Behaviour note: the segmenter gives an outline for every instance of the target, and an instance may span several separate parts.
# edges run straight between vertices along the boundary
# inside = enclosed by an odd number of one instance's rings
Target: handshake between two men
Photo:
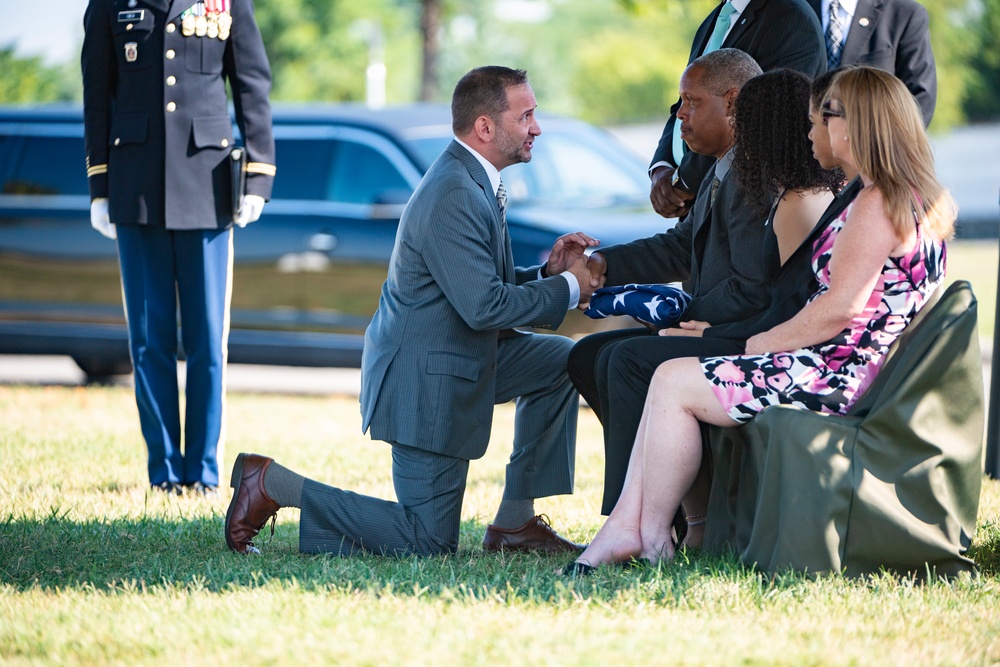
[[[600,253],[586,253],[588,249],[600,246],[600,241],[582,232],[573,232],[559,237],[554,244],[547,260],[541,270],[541,277],[546,277],[567,272],[574,276],[579,286],[580,291],[577,309],[586,310],[595,291],[603,286],[605,282],[606,262]]]

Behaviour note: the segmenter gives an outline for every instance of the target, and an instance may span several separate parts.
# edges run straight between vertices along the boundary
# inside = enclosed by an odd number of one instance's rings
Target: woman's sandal
[[[596,567],[591,565],[574,560],[566,566],[556,571],[560,576],[577,577],[581,577],[588,576],[594,573],[597,569]]]

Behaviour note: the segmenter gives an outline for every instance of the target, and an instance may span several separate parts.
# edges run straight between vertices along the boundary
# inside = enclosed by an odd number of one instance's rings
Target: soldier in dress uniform
[[[242,226],[257,219],[271,192],[275,166],[269,93],[272,75],[254,14],[252,0],[90,0],[84,18],[85,35],[82,52],[85,133],[92,225],[117,242],[141,430],[148,448],[148,472],[152,487],[179,493],[183,487],[213,493],[219,483],[218,456],[224,433],[225,376],[232,276],[233,222]],[[231,87],[236,117],[247,155],[245,195],[234,213],[230,154],[234,147],[234,132],[228,109],[226,79]],[[177,310],[187,367],[183,451],[177,377]]]

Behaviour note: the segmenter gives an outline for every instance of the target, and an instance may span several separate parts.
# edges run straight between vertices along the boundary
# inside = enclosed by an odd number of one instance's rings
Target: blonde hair
[[[941,240],[952,238],[958,209],[952,197],[936,178],[932,153],[919,108],[911,94],[900,80],[888,72],[869,66],[858,66],[846,69],[835,77],[825,100],[838,99],[846,122],[852,160],[859,172],[871,180],[883,195],[886,211],[898,236],[904,238],[916,211],[923,231]]]

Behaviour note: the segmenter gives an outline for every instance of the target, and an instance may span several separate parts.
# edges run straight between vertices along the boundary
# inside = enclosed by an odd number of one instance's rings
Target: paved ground
[[[269,392],[273,393],[358,396],[360,384],[360,373],[359,369],[303,368],[233,364],[229,366],[227,381],[230,392]],[[0,355],[0,384],[18,384],[79,386],[85,384],[86,376],[68,356]],[[113,385],[132,386],[132,376],[126,375],[112,378]],[[179,369],[178,378],[183,388],[184,382],[183,362]]]
[[[230,364],[228,371],[227,384],[230,392],[244,392],[358,396],[360,385],[360,373],[359,369],[305,368]],[[86,378],[70,357],[54,356],[0,355],[0,385],[13,384],[80,386],[85,384]],[[983,340],[983,369],[984,385],[988,396],[991,370],[989,341]],[[132,376],[114,376],[112,383],[119,386],[132,386]],[[183,363],[178,374],[180,385],[184,384]]]

